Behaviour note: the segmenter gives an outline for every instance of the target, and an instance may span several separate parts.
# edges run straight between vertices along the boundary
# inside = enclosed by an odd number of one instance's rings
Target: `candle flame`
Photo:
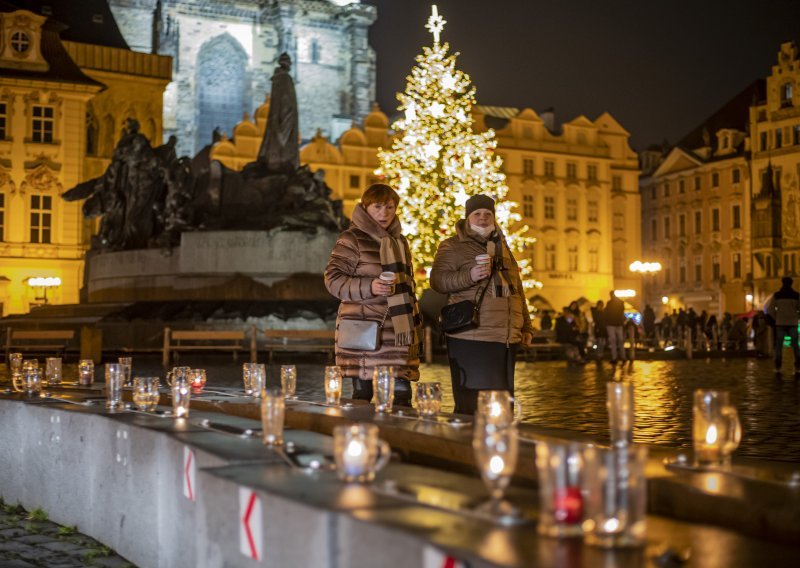
[[[351,440],[348,444],[346,452],[349,456],[356,457],[361,456],[364,450],[364,447],[362,443],[356,440]]]
[[[490,460],[489,464],[489,468],[492,473],[496,475],[500,474],[504,468],[504,459],[500,456],[493,456]]]
[[[710,445],[716,444],[718,437],[718,432],[716,426],[712,424],[708,428],[706,434],[706,443]]]
[[[491,417],[500,417],[502,414],[502,408],[499,402],[493,402],[490,406],[490,411],[489,413]]]

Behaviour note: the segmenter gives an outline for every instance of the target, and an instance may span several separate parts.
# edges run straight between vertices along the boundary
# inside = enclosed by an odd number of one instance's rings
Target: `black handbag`
[[[469,300],[464,300],[453,304],[449,304],[441,310],[439,321],[441,330],[446,333],[457,333],[468,330],[478,328],[480,324],[479,311],[485,294],[492,281],[492,277],[494,273],[494,262],[487,283],[476,302]]]

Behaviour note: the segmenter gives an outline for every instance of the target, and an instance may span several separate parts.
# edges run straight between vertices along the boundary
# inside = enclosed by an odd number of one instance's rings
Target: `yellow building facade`
[[[109,12],[94,15],[98,31],[87,36],[89,43],[61,41],[62,26],[53,16],[51,7],[44,5],[42,15],[21,9],[0,12],[0,303],[2,315],[25,312],[44,303],[77,303],[83,278],[83,263],[93,226],[83,220],[80,202],[64,202],[60,196],[65,190],[104,172],[125,119],[131,115],[143,121],[143,130],[160,141],[162,93],[171,76],[171,58],[130,52],[121,40]],[[43,277],[60,284],[49,288],[37,285]]]
[[[628,143],[629,134],[607,113],[592,122],[583,117],[562,125],[563,131],[557,134],[534,111],[478,106],[474,108],[475,129],[486,130],[488,122],[499,120],[497,153],[502,157],[511,199],[520,204],[520,213],[538,241],[526,254],[533,261],[535,276],[545,285],[533,300],[541,308],[560,309],[571,301],[583,297],[593,301],[607,299],[609,291],[616,289],[633,290],[638,297],[641,279],[627,269],[631,262],[640,259],[641,238],[638,223],[628,221],[639,218],[638,159]],[[366,187],[379,179],[373,173],[378,166],[377,149],[391,145],[390,119],[375,105],[361,126],[355,124],[333,144],[319,133],[301,149],[300,160],[315,171],[322,169],[335,197],[343,200],[345,213],[349,215]],[[212,147],[211,157],[236,170],[255,160],[266,125],[269,106],[268,100],[254,114],[252,119],[248,116],[234,128],[232,139],[223,138]]]

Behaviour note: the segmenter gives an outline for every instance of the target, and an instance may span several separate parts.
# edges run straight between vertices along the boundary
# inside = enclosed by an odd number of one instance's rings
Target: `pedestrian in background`
[[[623,328],[625,324],[624,302],[611,291],[609,300],[606,305],[603,312],[603,318],[607,331],[609,347],[611,352],[612,364],[623,361],[625,358]]]
[[[598,301],[591,311],[594,326],[595,344],[595,360],[598,365],[601,364],[604,355],[605,347],[607,343],[608,336],[604,319],[603,320],[604,304],[603,300],[598,300]]]
[[[771,296],[764,308],[764,313],[769,315],[774,319],[775,341],[774,363],[776,372],[780,372],[782,365],[782,355],[784,339],[788,335],[794,354],[795,375],[800,374],[800,346],[798,342],[798,322],[800,318],[800,294],[792,288],[793,280],[790,276],[782,277],[782,287]]]

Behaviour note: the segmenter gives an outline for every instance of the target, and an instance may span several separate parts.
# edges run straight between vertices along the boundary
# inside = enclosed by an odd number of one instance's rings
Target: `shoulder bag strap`
[[[495,266],[493,261],[492,263],[492,267],[487,283],[477,300],[475,307],[475,311],[479,310],[483,300],[485,294],[492,282],[492,278],[495,271]]]

